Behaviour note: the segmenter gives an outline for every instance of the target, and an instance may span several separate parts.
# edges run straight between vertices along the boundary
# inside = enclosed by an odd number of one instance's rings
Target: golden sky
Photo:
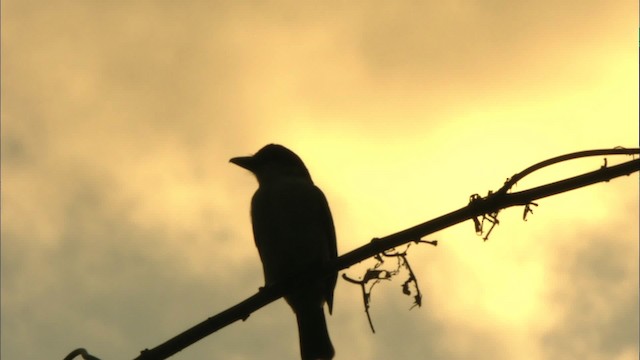
[[[8,0],[2,1],[2,128],[1,357],[9,359],[61,358],[78,346],[104,359],[131,358],[251,295],[262,285],[262,273],[250,230],[249,200],[257,184],[250,174],[228,163],[230,157],[251,154],[267,143],[281,143],[299,154],[328,198],[334,214],[340,253],[464,206],[470,195],[498,189],[507,177],[541,160],[578,150],[638,146],[638,7],[635,1],[422,1],[318,2]],[[339,281],[329,328],[338,359],[636,359],[638,352],[638,174],[542,200],[527,222],[521,222],[521,209],[506,210],[488,242],[483,243],[468,222],[433,235],[441,245],[412,247],[410,257],[423,293],[423,308],[410,310],[411,299],[400,294],[401,279],[375,287],[371,311],[377,334],[370,334],[358,288]],[[294,316],[282,300],[176,354],[175,359],[296,359],[298,347]],[[536,179],[518,184],[517,190],[599,167],[603,159],[590,159],[575,166],[555,166]],[[347,271],[357,277],[360,268]]]

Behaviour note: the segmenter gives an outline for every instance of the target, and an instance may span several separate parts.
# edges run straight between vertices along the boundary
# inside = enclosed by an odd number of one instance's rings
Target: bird
[[[307,271],[324,269],[337,258],[337,249],[335,227],[329,206],[324,194],[314,183],[306,166],[299,156],[282,145],[268,144],[252,156],[233,157],[230,162],[252,172],[258,181],[258,187],[251,201],[251,217],[255,243],[262,263],[265,282],[265,286],[283,282]],[[300,351],[302,360],[321,359],[332,359],[335,353],[327,328],[324,307],[326,302],[330,315],[332,313],[334,288],[337,280],[337,272],[328,277],[306,281],[304,285],[291,291],[284,298],[296,315],[299,337]]]

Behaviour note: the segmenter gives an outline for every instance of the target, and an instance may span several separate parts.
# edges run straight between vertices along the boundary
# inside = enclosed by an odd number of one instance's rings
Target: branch
[[[238,320],[246,320],[251,313],[270,303],[314,277],[327,277],[364,260],[406,243],[410,242],[464,221],[488,214],[496,214],[502,209],[514,206],[529,205],[532,201],[601,182],[607,182],[614,178],[640,171],[640,160],[636,159],[618,165],[607,167],[605,166],[595,171],[531,189],[508,194],[504,187],[512,187],[514,183],[533,171],[556,162],[579,157],[607,154],[640,154],[640,149],[615,149],[611,150],[596,150],[571,154],[548,160],[531,167],[509,179],[502,189],[485,197],[475,197],[467,206],[419,225],[382,238],[374,239],[368,244],[342,255],[326,268],[304,273],[290,281],[263,288],[257,293],[240,303],[208,319],[151,350],[145,349],[135,360],[165,359],[214,332]]]
[[[581,151],[560,156],[543,161],[532,166],[514,175],[506,181],[503,187],[497,193],[505,193],[516,183],[528,175],[547,166],[570,160],[579,158],[606,155],[633,155],[638,154],[638,149],[626,149],[621,147],[617,147],[613,149],[605,149]],[[605,167],[607,163],[607,161],[605,157]]]
[[[86,349],[82,348],[78,348],[73,351],[67,355],[64,359],[65,360],[71,360],[77,357],[77,356],[81,356],[83,360],[100,360],[100,359],[88,353]]]
[[[527,205],[532,201],[601,182],[607,182],[614,178],[631,174],[640,170],[640,160],[636,159],[614,166],[602,168],[595,171],[549,184],[514,193],[495,193],[473,201],[467,206],[424,223],[385,237],[377,239],[368,244],[341,256],[337,260],[337,269],[341,270],[360,262],[379,253],[420,238],[467,220],[486,214],[495,213],[501,209],[521,205]]]

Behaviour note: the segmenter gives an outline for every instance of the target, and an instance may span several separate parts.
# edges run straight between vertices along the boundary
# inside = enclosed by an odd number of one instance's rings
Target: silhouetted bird
[[[231,162],[253,172],[260,186],[252,198],[251,213],[255,241],[262,262],[266,286],[289,279],[309,269],[319,269],[337,257],[336,239],[333,221],[327,201],[321,190],[315,186],[307,169],[302,161],[295,153],[280,145],[271,144],[264,147],[253,156],[231,158]],[[294,290],[284,297],[296,314],[299,333],[300,348],[302,359],[333,359],[334,350],[329,337],[323,307],[326,301],[330,314],[332,310],[333,293],[337,278],[337,274],[325,279],[309,281],[302,287]]]

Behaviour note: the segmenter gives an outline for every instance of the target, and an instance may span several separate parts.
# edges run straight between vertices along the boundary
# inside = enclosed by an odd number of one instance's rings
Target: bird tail
[[[301,354],[303,360],[333,359],[334,354],[334,349],[331,343],[327,328],[324,311],[322,307],[299,308],[296,314],[298,326]]]

